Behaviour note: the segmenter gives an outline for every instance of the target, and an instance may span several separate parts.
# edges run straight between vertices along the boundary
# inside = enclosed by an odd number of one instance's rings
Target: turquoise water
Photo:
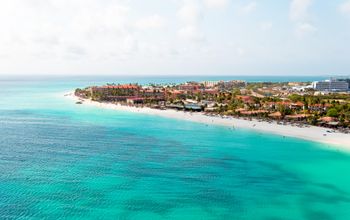
[[[17,81],[0,81],[0,219],[201,219],[262,219],[266,220],[289,219],[350,219],[350,158],[349,154],[334,150],[326,145],[290,138],[263,134],[246,130],[231,130],[225,127],[206,125],[152,116],[107,110],[75,104],[70,100],[63,97],[63,93],[77,87],[105,81],[98,79],[81,81],[59,79],[61,80]]]

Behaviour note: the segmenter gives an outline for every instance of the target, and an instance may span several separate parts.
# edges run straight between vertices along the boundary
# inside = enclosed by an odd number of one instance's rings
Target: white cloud
[[[244,14],[249,14],[255,11],[257,7],[258,3],[257,5],[257,2],[253,1],[245,5],[240,8],[240,12]]]
[[[236,50],[238,56],[240,57],[244,55],[245,55],[246,51],[242,48],[238,47]]]
[[[47,54],[46,59],[70,58],[72,54],[77,58],[85,56],[89,54],[94,58],[113,51],[119,51],[119,53],[128,53],[130,48],[124,46],[125,39],[131,39],[132,35],[129,22],[129,8],[118,1],[105,3],[102,3],[96,0],[76,0],[72,1],[64,0],[33,1],[17,0],[13,0],[1,5],[0,14],[0,25],[7,36],[8,42],[0,40],[0,50],[8,56],[17,57],[23,56],[24,59],[29,59],[34,58],[39,54]],[[9,20],[14,14],[15,14],[14,20]],[[14,41],[17,41],[17,46],[14,46]]]
[[[200,29],[200,23],[202,19],[202,13],[200,9],[200,2],[195,0],[184,0],[182,6],[179,10],[177,14],[177,16],[182,23],[182,25],[179,29],[177,35],[182,39],[188,40],[191,41],[199,41],[203,40],[204,37]]]
[[[297,37],[301,38],[305,38],[304,37],[313,33],[317,31],[317,28],[311,24],[307,23],[300,23],[302,24],[298,24],[296,28],[296,33]]]
[[[156,14],[148,17],[146,17],[141,19],[136,22],[135,26],[140,29],[152,29],[163,28],[166,24],[166,19],[161,16]]]
[[[204,3],[206,7],[211,9],[212,8],[226,8],[228,6],[229,2],[229,0],[204,0]]]
[[[264,22],[260,23],[260,29],[264,31],[266,31],[271,30],[273,26],[272,22]]]
[[[182,7],[179,10],[177,14],[178,18],[183,22],[187,24],[195,25],[198,24],[202,16],[200,8],[199,2],[195,0],[184,0],[183,3]]]
[[[290,19],[295,22],[303,21],[309,17],[308,11],[313,2],[313,0],[292,0],[290,8]]]
[[[198,41],[202,41],[204,38],[203,34],[201,32],[198,28],[197,26],[192,26],[188,25],[190,26],[186,26],[178,30],[178,36],[183,39],[187,40]]]
[[[313,3],[313,0],[292,0],[290,7],[290,20],[294,23],[296,36],[300,39],[301,39],[316,32],[317,31],[317,27],[312,24],[310,15],[309,10]]]
[[[159,74],[164,73],[175,74],[189,72],[201,74],[212,73],[244,73],[248,71],[258,74],[261,69],[257,62],[268,61],[271,70],[282,63],[287,65],[291,62],[304,64],[307,59],[321,56],[328,56],[335,60],[345,60],[343,66],[347,67],[345,57],[349,56],[346,41],[349,30],[329,26],[337,20],[332,13],[325,15],[326,6],[339,7],[338,12],[350,15],[350,0],[329,1],[326,5],[322,1],[302,0],[281,1],[277,7],[275,1],[266,1],[263,6],[260,0],[149,0],[145,1],[135,0],[0,0],[0,75],[4,73],[80,73],[84,74],[101,73],[112,74],[116,73],[131,74]],[[338,37],[339,42],[329,42],[329,28]],[[282,10],[290,5],[290,12],[276,12],[276,7]],[[311,36],[314,43],[298,41]],[[317,6],[316,14],[311,13],[312,2]],[[252,15],[259,6],[262,14]],[[267,33],[258,36],[259,31]],[[316,26],[314,15],[319,22]],[[232,41],[234,46],[226,45]],[[249,13],[253,13],[249,16],[241,17]],[[332,22],[320,22],[326,19]],[[289,22],[283,18],[289,17]],[[340,6],[338,2],[344,2]],[[328,51],[338,51],[333,53]]]
[[[339,6],[339,11],[344,14],[350,15],[350,2],[349,0],[345,2]]]

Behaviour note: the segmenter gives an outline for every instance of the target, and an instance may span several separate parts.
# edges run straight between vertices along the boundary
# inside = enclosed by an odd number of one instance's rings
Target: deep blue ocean
[[[83,105],[77,105],[63,94],[75,89],[93,84],[137,82],[141,84],[179,82],[194,80],[216,80],[221,77],[129,77],[65,77],[47,78],[34,77],[23,79],[9,79],[0,81],[0,219],[182,219],[252,219],[273,220],[286,219],[327,220],[331,219],[350,220],[350,155],[323,144],[240,129],[233,130],[226,127],[214,126],[153,116],[109,110]],[[227,77],[226,79],[245,79],[249,81],[310,81],[324,79],[319,77]]]

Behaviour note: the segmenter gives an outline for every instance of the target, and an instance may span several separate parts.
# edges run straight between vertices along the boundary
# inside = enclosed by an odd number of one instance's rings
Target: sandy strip
[[[264,121],[260,122],[256,120],[251,121],[247,120],[228,117],[229,118],[216,117],[204,115],[203,113],[194,113],[172,110],[163,110],[153,109],[145,107],[141,108],[119,105],[108,103],[102,103],[84,99],[83,104],[102,108],[123,111],[153,115],[181,120],[185,120],[195,122],[207,124],[226,126],[237,128],[250,129],[261,132],[271,133],[291,137],[314,141],[335,146],[336,148],[348,151],[350,152],[350,134],[338,133],[340,132],[333,133],[329,133],[330,129],[313,126],[307,127],[302,127],[302,128],[290,125],[280,125],[275,122],[271,123],[265,122]],[[65,95],[77,102],[80,99],[72,93]]]

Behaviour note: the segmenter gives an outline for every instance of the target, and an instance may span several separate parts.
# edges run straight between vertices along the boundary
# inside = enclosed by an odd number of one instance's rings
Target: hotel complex
[[[312,88],[318,91],[348,91],[349,89],[349,85],[347,82],[343,81],[339,81],[336,79],[331,79],[329,80],[321,81],[317,81],[312,83]]]

